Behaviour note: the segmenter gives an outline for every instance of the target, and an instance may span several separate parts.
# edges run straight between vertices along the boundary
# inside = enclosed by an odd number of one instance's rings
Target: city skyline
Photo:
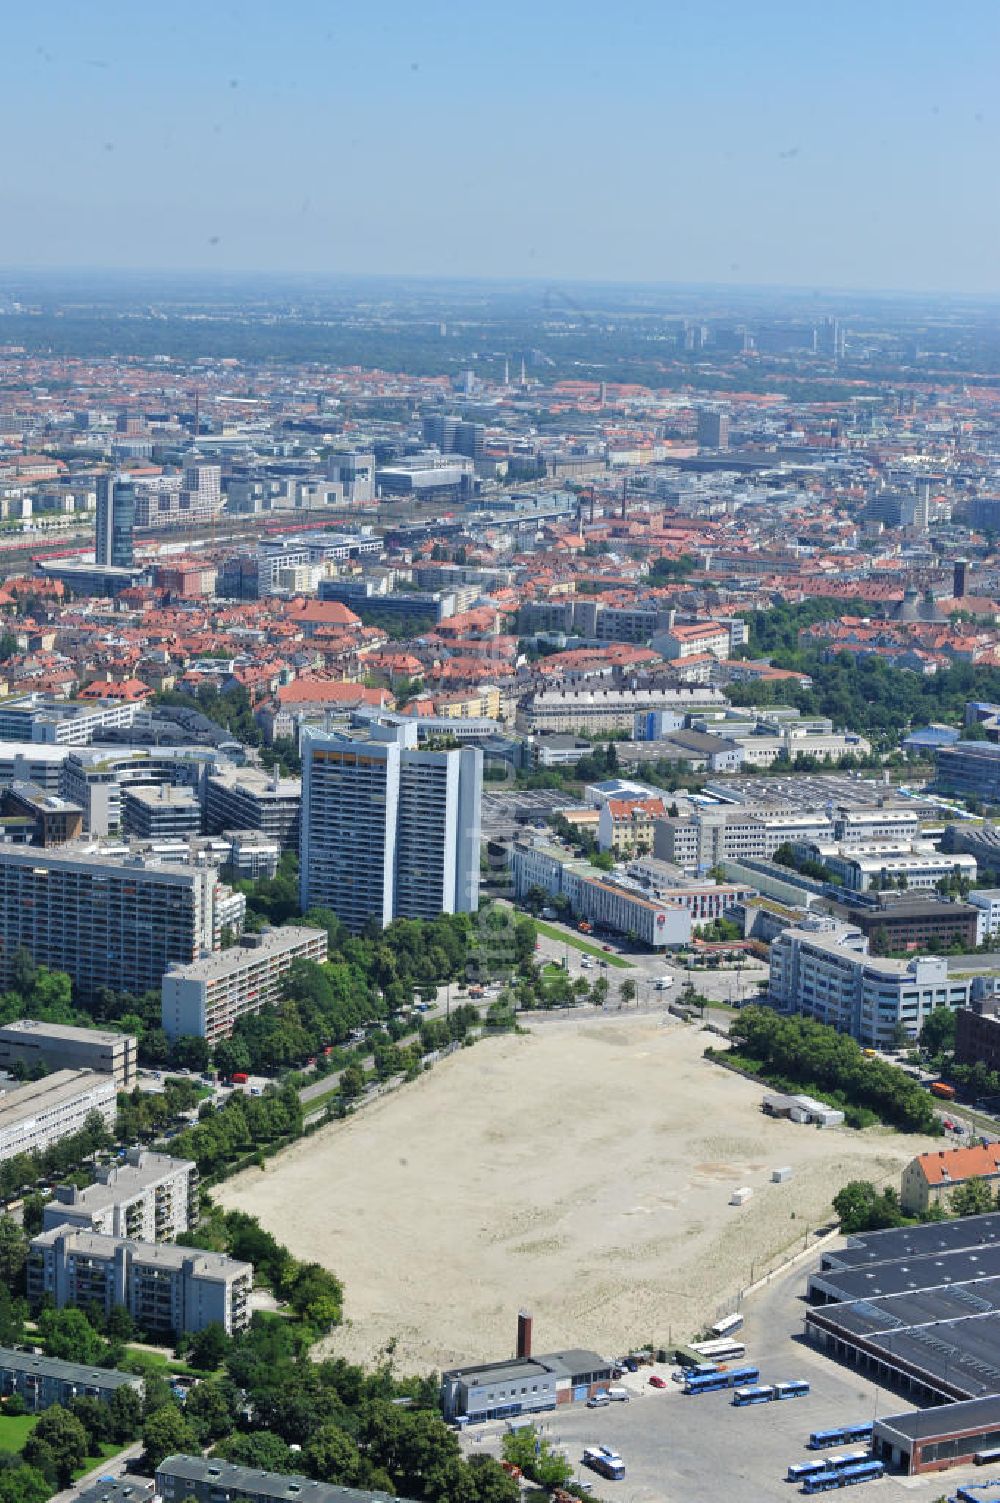
[[[64,4],[9,17],[1,117],[21,149],[6,165],[7,231],[0,254],[4,265],[500,278],[996,292],[997,211],[983,188],[1000,146],[991,79],[1000,19],[982,3],[965,8],[962,27],[943,28],[927,3],[909,7],[905,23],[853,2],[807,21],[784,0],[748,10],[722,0],[706,7],[638,5],[610,21],[596,5],[510,6],[501,29],[442,2],[416,13],[392,3],[379,14],[336,12],[308,1],[280,18],[258,3],[211,12],[183,3],[164,20],[112,3],[84,19]]]

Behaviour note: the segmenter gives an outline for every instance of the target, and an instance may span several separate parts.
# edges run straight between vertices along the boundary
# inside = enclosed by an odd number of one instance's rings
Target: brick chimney
[[[517,1338],[517,1358],[522,1359],[531,1358],[533,1317],[529,1311],[522,1309],[518,1315]]]

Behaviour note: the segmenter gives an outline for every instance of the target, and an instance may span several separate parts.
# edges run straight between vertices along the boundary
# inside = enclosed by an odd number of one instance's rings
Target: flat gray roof
[[[359,1490],[313,1480],[299,1474],[278,1474],[238,1465],[216,1458],[206,1458],[175,1454],[164,1459],[156,1469],[156,1478],[170,1477],[192,1482],[211,1481],[237,1495],[242,1494],[293,1503],[413,1503],[405,1499],[390,1499],[388,1495],[379,1491]]]
[[[165,978],[180,978],[186,980],[209,980],[235,973],[262,961],[294,951],[315,940],[326,938],[326,931],[303,925],[288,925],[261,932],[259,943],[251,945],[239,944],[188,963],[171,963],[164,974]]]
[[[107,1073],[88,1070],[59,1070],[41,1080],[27,1083],[5,1091],[0,1096],[0,1128],[7,1127],[25,1117],[75,1099],[100,1086],[109,1088],[112,1099],[115,1090],[112,1076]]]
[[[131,1385],[135,1386],[142,1381],[134,1375],[113,1369],[103,1369],[8,1348],[0,1347],[0,1368],[36,1375],[65,1382],[115,1388]]]
[[[921,1442],[977,1430],[1000,1427],[1000,1396],[988,1396],[982,1398],[954,1403],[925,1410],[918,1410],[877,1419],[874,1426],[876,1433],[889,1439],[896,1438],[911,1442],[915,1440]]]
[[[993,1243],[890,1261],[846,1270],[831,1270],[813,1275],[809,1284],[842,1302],[865,1300],[912,1291],[932,1289],[1000,1276],[1000,1246]]]
[[[851,1235],[845,1247],[823,1254],[823,1268],[848,1268],[963,1248],[977,1248],[991,1242],[1000,1243],[1000,1212],[990,1212],[982,1215],[962,1218],[947,1222],[932,1223]]]
[[[111,1047],[120,1042],[134,1041],[135,1036],[120,1032],[59,1024],[25,1018],[0,1026],[0,1039],[11,1039],[18,1042],[27,1037],[33,1037],[41,1043],[47,1041],[80,1043]]]

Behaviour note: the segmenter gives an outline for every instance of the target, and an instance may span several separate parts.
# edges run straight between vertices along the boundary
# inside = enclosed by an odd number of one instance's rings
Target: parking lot
[[[803,1304],[800,1297],[808,1264],[804,1263],[746,1302],[744,1328],[739,1337],[747,1346],[746,1362],[760,1367],[762,1383],[802,1377],[811,1384],[808,1396],[759,1406],[735,1407],[727,1390],[689,1397],[670,1379],[671,1367],[659,1364],[627,1373],[615,1385],[630,1389],[631,1401],[591,1410],[581,1404],[539,1416],[539,1428],[574,1462],[576,1479],[590,1485],[599,1497],[639,1503],[703,1503],[711,1497],[751,1503],[798,1497],[798,1490],[785,1479],[789,1464],[819,1458],[805,1447],[810,1431],[905,1411],[913,1406],[845,1366],[832,1362],[801,1339]],[[879,1503],[931,1503],[975,1475],[974,1470],[961,1469],[922,1477],[892,1477],[844,1492],[861,1503],[870,1496]],[[580,1463],[584,1445],[608,1444],[620,1453],[627,1467],[624,1481],[611,1482],[592,1474]],[[461,1444],[468,1455],[481,1449],[498,1456],[503,1425],[489,1425],[468,1431]],[[651,1388],[648,1379],[654,1371],[667,1379],[666,1389]],[[864,1449],[852,1444],[831,1455]]]

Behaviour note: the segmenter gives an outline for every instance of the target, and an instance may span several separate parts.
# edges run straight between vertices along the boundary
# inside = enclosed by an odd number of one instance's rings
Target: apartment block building
[[[57,1185],[53,1199],[44,1206],[43,1232],[60,1226],[148,1242],[170,1241],[196,1224],[199,1215],[197,1170],[194,1163],[137,1147],[130,1149],[125,1160],[98,1169],[96,1183],[82,1189],[74,1185]]]
[[[239,898],[219,880],[218,869],[203,855],[167,862],[153,854],[70,845],[46,850],[0,847],[0,985],[10,980],[12,957],[22,947],[39,963],[69,973],[79,998],[88,999],[101,987],[136,993],[158,988],[170,962],[189,962],[219,946],[222,925],[238,922]]]
[[[126,789],[139,788],[150,789],[163,784],[200,791],[206,770],[214,768],[219,755],[215,748],[189,747],[147,749],[143,748],[103,746],[66,751],[61,769],[60,791],[83,809],[85,830],[93,836],[104,837],[118,832],[122,825],[122,798]]]
[[[325,930],[292,925],[243,936],[240,944],[185,965],[172,965],[163,977],[161,992],[162,1025],[168,1036],[195,1035],[207,1038],[211,1043],[230,1035],[238,1018],[256,1012],[280,999],[282,978],[297,958],[322,963],[327,958],[328,938]]]
[[[56,1404],[66,1407],[76,1397],[94,1398],[103,1404],[109,1404],[120,1388],[132,1388],[141,1396],[144,1391],[144,1381],[141,1377],[113,1369],[101,1369],[83,1364],[46,1357],[32,1352],[0,1347],[0,1397],[6,1399],[16,1394],[22,1399],[29,1413],[39,1413]]]
[[[28,1303],[35,1309],[48,1296],[59,1310],[68,1305],[86,1308],[94,1302],[106,1317],[115,1306],[124,1306],[143,1329],[163,1333],[196,1332],[217,1321],[231,1336],[249,1325],[253,1266],[222,1254],[159,1243],[152,1243],[57,1226],[30,1240],[27,1268]]]
[[[113,1076],[86,1070],[59,1070],[41,1080],[11,1087],[0,1092],[0,1160],[10,1159],[19,1154],[43,1150],[61,1139],[81,1130],[90,1112],[97,1111],[107,1126],[111,1126],[116,1115],[117,1091]]]
[[[155,1470],[156,1493],[163,1503],[182,1503],[191,1497],[198,1503],[295,1503],[298,1499],[305,1503],[409,1503],[406,1499],[389,1499],[385,1493],[321,1482],[300,1475],[272,1473],[232,1463],[215,1456],[207,1457],[174,1454],[164,1459]]]
[[[0,1027],[0,1069],[10,1071],[19,1066],[31,1074],[40,1065],[46,1070],[87,1070],[111,1075],[117,1090],[129,1090],[135,1085],[137,1072],[137,1038],[130,1034],[44,1022],[34,1019],[21,1019]]]
[[[213,774],[206,780],[205,797],[206,828],[210,835],[235,830],[253,830],[278,841],[282,850],[298,851],[302,797],[302,782],[300,778],[284,778],[252,768],[224,768]]]
[[[849,1034],[866,1047],[884,1048],[893,1046],[900,1025],[911,1039],[917,1036],[928,1014],[936,1007],[964,1008],[981,988],[992,985],[992,978],[950,977],[947,958],[939,957],[916,957],[906,960],[876,958],[867,953],[867,940],[857,927],[819,919],[780,932],[771,943],[768,1002],[780,1011],[802,1014]]]
[[[474,912],[478,901],[482,750],[470,746],[440,751],[418,746],[416,723],[372,723],[348,732],[323,733],[307,727],[303,733],[303,800],[301,842],[301,907],[330,907],[351,930],[359,931],[370,918],[384,926],[396,917],[431,918],[443,912]]]

